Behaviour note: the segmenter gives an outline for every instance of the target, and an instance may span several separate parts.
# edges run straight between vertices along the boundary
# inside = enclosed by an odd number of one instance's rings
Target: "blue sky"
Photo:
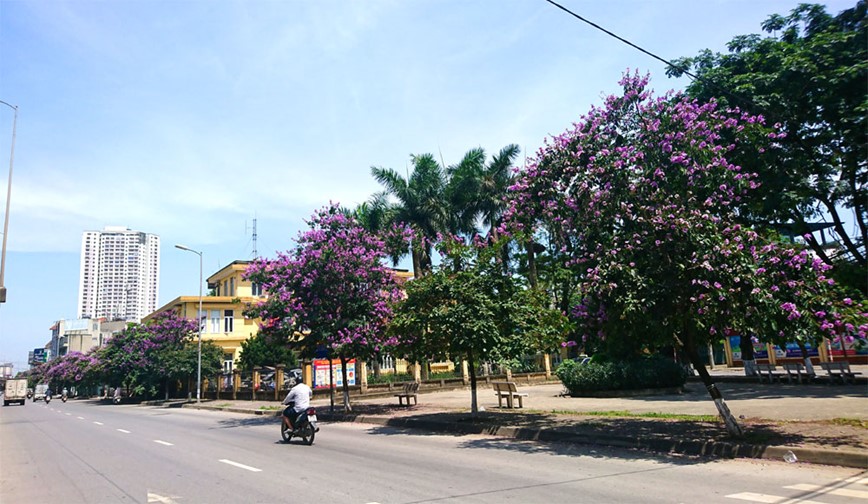
[[[616,91],[620,75],[628,68],[652,73],[652,86],[659,91],[684,88],[686,81],[665,78],[663,64],[573,18],[542,0],[309,2],[281,1],[52,1],[0,0],[0,99],[19,107],[5,278],[9,301],[0,307],[0,360],[24,369],[28,351],[47,343],[54,320],[75,318],[81,232],[118,224],[162,237],[160,303],[198,292],[198,258],[173,247],[178,242],[204,252],[205,277],[233,260],[252,258],[251,223],[257,218],[259,255],[268,256],[290,248],[306,217],[330,201],[353,207],[380,189],[369,173],[372,165],[404,170],[411,154],[434,153],[450,164],[478,145],[492,153],[513,142],[531,156],[548,136],[560,133],[606,95]],[[770,0],[630,0],[594,1],[562,0],[564,6],[666,59],[692,55],[705,47],[720,51],[734,35],[760,32],[760,23],[771,13],[788,13],[798,2]],[[13,113],[0,105],[0,198],[5,202]],[[825,2],[835,14],[856,2]]]

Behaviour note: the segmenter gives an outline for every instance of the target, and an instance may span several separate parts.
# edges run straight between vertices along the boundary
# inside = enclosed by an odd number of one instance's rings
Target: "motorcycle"
[[[47,394],[46,394],[44,398],[45,403],[48,404],[50,403],[51,399],[51,395]]]
[[[288,418],[282,415],[281,430],[281,435],[285,443],[289,442],[293,437],[297,437],[301,438],[303,442],[309,446],[313,444],[316,432],[318,431],[316,411],[314,407],[309,407],[306,411],[302,412],[295,421],[295,428],[290,427]]]
[[[67,402],[68,398],[67,394],[62,394],[61,397],[62,402]]]

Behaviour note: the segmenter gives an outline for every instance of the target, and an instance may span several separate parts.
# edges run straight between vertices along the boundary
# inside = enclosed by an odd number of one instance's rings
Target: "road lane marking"
[[[155,443],[161,444],[167,446],[174,446],[173,443],[165,442],[167,441],[158,440],[154,440]]]
[[[102,422],[94,421],[93,422],[94,424],[99,425],[105,425]]]
[[[785,498],[779,496],[749,492],[744,492],[736,494],[732,494],[725,496],[728,498],[736,499],[772,504],[785,500]]]
[[[71,416],[71,413],[65,413],[65,415],[70,416]]]
[[[116,429],[117,431],[128,434],[130,433],[130,431],[122,429]]]
[[[865,499],[868,499],[868,492],[859,490],[839,489],[825,489],[821,485],[805,484],[794,484],[796,485],[785,486],[784,488],[806,491],[812,491],[820,494],[824,494]]]
[[[253,472],[261,472],[262,470],[257,468],[238,463],[230,460],[225,459],[221,459],[218,461]]]
[[[827,504],[821,502],[809,500],[804,500],[800,499],[796,500],[792,500],[787,497],[773,495],[748,492],[743,492],[741,493],[728,495],[725,497],[730,498],[744,500],[754,502],[770,504],[794,502],[798,502],[800,504]]]
[[[177,502],[170,497],[159,495],[148,491],[147,496],[147,502],[150,503],[170,504],[174,504]]]
[[[77,419],[84,420],[84,417],[78,416]]]

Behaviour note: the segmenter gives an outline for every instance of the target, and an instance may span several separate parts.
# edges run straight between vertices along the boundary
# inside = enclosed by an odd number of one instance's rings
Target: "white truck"
[[[3,405],[6,406],[13,402],[17,402],[22,405],[25,405],[27,390],[27,379],[8,379],[6,381],[3,398]]]
[[[48,384],[44,383],[36,384],[36,386],[33,397],[33,401],[44,400],[46,392],[48,389]]]

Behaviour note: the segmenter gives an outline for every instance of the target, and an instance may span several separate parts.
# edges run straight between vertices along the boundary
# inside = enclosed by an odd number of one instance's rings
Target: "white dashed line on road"
[[[116,429],[117,431],[128,434],[130,433],[130,431],[122,429]]]
[[[257,468],[238,463],[230,460],[225,459],[221,459],[218,461],[240,468],[245,469],[252,472],[261,472],[262,470]]]
[[[70,416],[71,416],[71,413],[65,413],[65,415]]]
[[[864,491],[847,489],[842,488],[838,489],[830,489],[824,488],[819,485],[807,484],[797,484],[795,485],[786,486],[783,488],[805,491],[810,491],[825,494],[847,497],[859,498],[864,499],[868,499],[868,492]]]
[[[154,440],[155,443],[161,444],[167,446],[174,446],[173,443],[168,442],[160,440]]]
[[[78,416],[77,419],[84,420],[84,417]]]
[[[93,422],[94,424],[99,425],[105,425],[102,422],[94,421]]]
[[[169,497],[156,494],[148,491],[147,498],[148,503],[173,504],[176,502],[176,501]]]

